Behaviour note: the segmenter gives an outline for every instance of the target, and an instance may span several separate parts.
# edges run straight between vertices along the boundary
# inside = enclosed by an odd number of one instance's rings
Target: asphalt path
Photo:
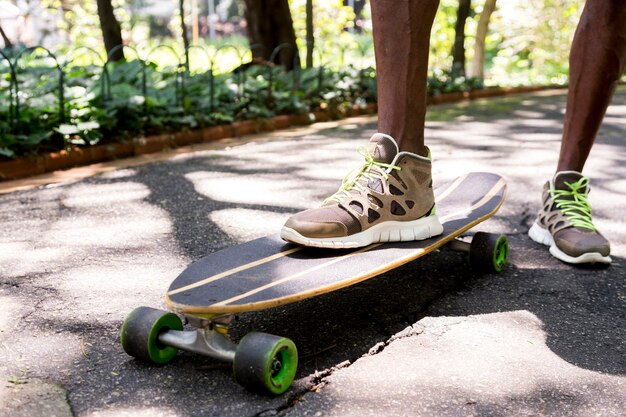
[[[492,171],[503,175],[510,186],[507,200],[497,216],[480,225],[479,230],[508,234],[510,242],[510,263],[504,273],[483,275],[470,269],[465,255],[444,250],[376,278],[336,292],[279,308],[240,315],[230,330],[235,341],[252,330],[290,336],[299,348],[301,359],[294,387],[281,397],[268,398],[252,394],[236,384],[228,365],[185,352],[163,367],[142,364],[124,354],[119,343],[119,329],[126,314],[139,305],[162,308],[168,283],[193,260],[227,247],[277,231],[290,214],[314,206],[336,190],[342,177],[361,162],[355,150],[375,132],[375,118],[361,118],[258,136],[141,165],[122,167],[96,176],[0,195],[0,415],[155,416],[383,415],[621,415],[626,406],[626,290],[625,286],[626,226],[622,208],[626,205],[626,160],[624,136],[626,129],[626,90],[621,89],[609,111],[585,172],[591,179],[591,202],[597,226],[611,240],[613,263],[609,268],[576,268],[557,261],[526,235],[540,204],[541,185],[553,174],[558,151],[565,94],[558,91],[431,107],[425,136],[434,156],[434,183],[442,183],[468,171]]]

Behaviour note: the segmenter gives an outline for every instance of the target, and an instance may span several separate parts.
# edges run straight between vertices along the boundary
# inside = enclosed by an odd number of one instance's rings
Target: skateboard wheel
[[[262,394],[279,395],[286,391],[291,385],[296,373],[298,358],[297,350],[295,344],[289,339],[264,333],[253,332],[246,335],[240,342],[237,348],[234,360],[233,368],[236,381],[243,386],[251,390]]]
[[[166,346],[158,341],[159,334],[168,330],[183,330],[183,325],[181,319],[176,315],[172,313],[147,307],[138,307],[129,314],[124,321],[120,335],[121,344],[126,353],[142,361],[151,363],[164,364],[172,360],[177,353],[178,349],[170,346]]]
[[[508,242],[506,236],[502,234],[500,235],[481,232],[477,232],[473,238],[470,247],[470,260],[472,265],[477,268],[489,272],[501,272],[506,264],[508,253]]]

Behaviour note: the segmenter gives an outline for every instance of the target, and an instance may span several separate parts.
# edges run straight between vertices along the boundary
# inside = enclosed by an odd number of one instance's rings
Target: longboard
[[[438,215],[443,225],[443,234],[426,240],[398,243],[378,243],[361,248],[344,250],[305,248],[283,242],[278,235],[269,236],[211,254],[193,263],[172,282],[166,296],[166,303],[169,309],[182,315],[195,330],[185,330],[180,315],[147,307],[138,307],[127,316],[121,328],[121,344],[128,354],[140,360],[161,364],[171,361],[180,349],[232,362],[236,381],[252,390],[271,395],[281,394],[289,388],[296,374],[297,364],[297,350],[291,339],[257,332],[248,333],[236,345],[228,338],[228,327],[232,316],[238,313],[275,307],[333,291],[371,278],[419,258],[445,245],[468,252],[473,263],[497,272],[505,265],[508,248],[505,236],[477,232],[470,243],[455,238],[495,214],[502,204],[506,193],[506,183],[499,175],[488,173],[468,173],[435,190]]]
[[[442,235],[421,241],[394,243],[376,243],[363,248],[342,250],[332,249],[307,248],[286,243],[277,235],[264,237],[208,255],[189,266],[171,284],[166,297],[167,307],[174,311],[185,314],[220,315],[259,310],[279,306],[336,290],[376,276],[420,257],[440,247],[495,213],[503,202],[506,191],[505,181],[499,175],[488,173],[469,173],[435,190],[437,212],[444,228]]]

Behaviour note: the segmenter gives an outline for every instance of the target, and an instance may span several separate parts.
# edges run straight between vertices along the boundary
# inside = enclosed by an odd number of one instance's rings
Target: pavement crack
[[[253,415],[253,417],[266,417],[275,416],[281,413],[285,412],[293,407],[298,403],[299,403],[305,394],[311,391],[311,388],[304,384],[303,385],[289,394],[285,402],[277,407],[269,409],[267,409]]]
[[[349,367],[360,359],[363,358],[376,355],[380,353],[390,344],[397,340],[418,335],[424,332],[424,326],[419,323],[416,323],[407,327],[402,331],[391,336],[388,340],[377,343],[370,348],[368,352],[353,360],[346,360],[330,368],[325,369],[321,371],[316,370],[313,374],[308,377],[308,381],[302,384],[303,388],[301,388],[292,393],[284,404],[276,408],[265,410],[254,415],[254,417],[267,417],[281,414],[292,408],[298,403],[302,401],[303,397],[309,393],[318,392],[328,384],[328,378],[337,371]]]
[[[31,310],[26,313],[22,315],[21,320],[25,322],[29,318],[34,314],[39,311],[42,304],[57,293],[58,291],[53,288],[38,286],[31,286],[32,289],[43,292],[36,301],[31,307]]]

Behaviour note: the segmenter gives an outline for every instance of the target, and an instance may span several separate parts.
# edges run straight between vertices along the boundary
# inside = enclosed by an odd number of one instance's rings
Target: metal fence
[[[94,57],[92,61],[100,70],[99,80],[100,98],[99,103],[103,106],[113,98],[111,71],[112,63],[111,56],[121,49],[135,56],[126,62],[137,61],[140,65],[138,80],[145,107],[149,96],[148,66],[154,61],[150,60],[158,50],[166,50],[172,55],[174,76],[175,100],[182,106],[189,94],[185,86],[190,76],[190,52],[198,52],[205,60],[209,82],[208,89],[209,101],[208,112],[214,112],[216,104],[216,79],[215,66],[223,52],[228,50],[236,55],[235,77],[237,86],[236,99],[241,99],[249,65],[252,59],[252,51],[263,46],[254,45],[249,49],[241,49],[229,44],[212,50],[202,45],[192,45],[180,55],[171,45],[158,45],[149,50],[143,57],[137,49],[130,45],[119,45],[108,53],[106,59],[95,49],[84,46],[75,48],[60,58],[44,46],[36,46],[25,48],[13,54],[9,54],[0,50],[0,83],[0,96],[8,97],[8,106],[2,106],[5,119],[9,126],[9,133],[15,133],[19,128],[21,112],[29,105],[23,98],[34,94],[24,94],[23,76],[29,67],[42,60],[50,65],[42,66],[56,74],[56,89],[58,120],[61,125],[68,119],[65,92],[67,87],[66,73],[75,63],[77,58],[85,54],[90,54]],[[282,52],[294,47],[289,44],[282,44],[273,50],[268,61],[254,62],[263,66],[268,82],[266,93],[268,102],[272,102],[274,81],[275,63]],[[353,54],[357,50],[361,62],[369,55],[373,56],[367,47],[358,44],[339,47],[339,66],[343,66],[347,50]],[[299,91],[301,86],[301,65],[299,56],[295,53],[291,85],[292,93]],[[318,92],[320,92],[329,63],[318,65],[315,80]],[[318,49],[318,61],[323,62],[321,53]]]

